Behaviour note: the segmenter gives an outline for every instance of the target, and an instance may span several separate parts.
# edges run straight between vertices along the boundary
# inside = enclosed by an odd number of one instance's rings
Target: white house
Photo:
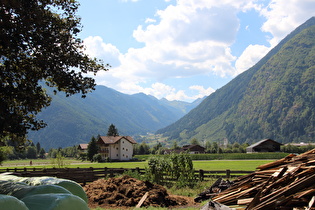
[[[108,158],[112,160],[129,160],[132,158],[133,154],[133,144],[136,144],[136,142],[132,137],[128,136],[100,136],[97,141],[97,145],[98,145],[100,150],[99,153],[100,153],[103,160],[104,160]]]

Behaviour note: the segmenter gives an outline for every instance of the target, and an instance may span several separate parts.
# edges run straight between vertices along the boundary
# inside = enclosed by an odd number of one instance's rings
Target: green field
[[[193,161],[194,167],[197,170],[201,169],[210,171],[221,170],[225,170],[230,169],[231,171],[235,170],[248,171],[253,171],[260,165],[274,161],[275,160],[213,160],[209,161]]]
[[[201,169],[210,171],[213,170],[227,170],[225,169],[235,170],[254,171],[257,166],[273,161],[274,160],[207,160],[203,161],[193,161],[194,167],[197,170]],[[99,163],[93,163],[86,161],[82,162],[74,159],[66,159],[65,162],[66,163],[65,167],[74,168],[76,167],[85,168],[91,167],[96,168],[102,168],[106,167],[111,168],[137,168],[135,167],[144,168],[148,165],[146,161],[136,162],[121,162]],[[34,167],[39,168],[47,167],[45,168],[53,167],[52,160],[48,159],[43,160],[32,160],[33,164],[30,167],[30,160],[25,160],[3,161],[1,168],[25,168],[23,167],[32,168]]]

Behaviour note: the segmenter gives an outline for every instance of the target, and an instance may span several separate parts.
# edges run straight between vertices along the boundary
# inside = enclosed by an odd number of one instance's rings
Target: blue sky
[[[86,53],[93,57],[97,57],[112,66],[109,71],[99,72],[95,78],[97,83],[127,94],[132,94],[140,92],[169,100],[180,100],[190,102],[198,98],[209,95],[226,84],[236,76],[249,68],[257,62],[273,47],[295,28],[310,18],[315,15],[315,0],[263,0],[259,1],[247,0],[112,0],[79,0],[81,5],[78,12],[83,27],[80,35],[86,46]]]

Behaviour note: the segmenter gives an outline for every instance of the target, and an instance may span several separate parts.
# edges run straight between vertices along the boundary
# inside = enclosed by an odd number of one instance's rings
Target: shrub
[[[93,162],[101,162],[102,160],[101,154],[95,154],[92,159]]]
[[[151,156],[148,161],[148,168],[146,168],[146,179],[159,184],[165,183],[169,180],[176,181],[175,185],[179,187],[190,186],[194,185],[196,181],[194,174],[194,170],[192,160],[190,156],[186,153],[181,153],[179,154],[173,153],[168,156]]]

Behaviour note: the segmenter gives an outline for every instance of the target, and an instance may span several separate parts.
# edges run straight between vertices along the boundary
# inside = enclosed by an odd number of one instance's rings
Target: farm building
[[[81,153],[86,153],[87,152],[88,144],[79,144],[78,149],[80,152]]]
[[[186,151],[191,154],[196,154],[205,153],[205,148],[199,145],[194,144],[192,145],[186,145],[182,147],[182,151],[185,151],[186,153]]]
[[[282,144],[271,139],[265,139],[258,142],[247,147],[246,150],[247,153],[260,152],[280,152],[280,147]]]
[[[108,158],[112,160],[119,160],[123,161],[132,159],[133,153],[133,144],[136,144],[136,142],[132,137],[128,136],[100,136],[97,141],[97,145],[99,146],[99,153],[100,153],[103,160],[105,160]]]

